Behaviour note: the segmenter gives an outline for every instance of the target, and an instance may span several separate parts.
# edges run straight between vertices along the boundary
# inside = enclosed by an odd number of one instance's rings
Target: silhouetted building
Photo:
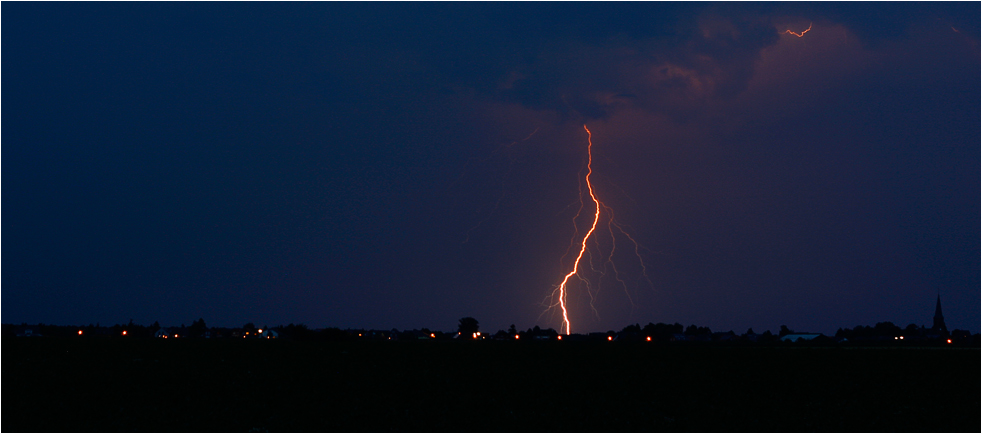
[[[821,333],[792,333],[780,337],[780,341],[784,342],[785,341],[795,342],[799,340],[807,341],[812,340],[821,336]]]
[[[36,326],[30,326],[22,325],[17,328],[16,332],[16,336],[33,337],[38,337],[42,336],[40,331],[40,327]]]
[[[939,334],[944,337],[948,336],[948,330],[945,324],[940,300],[940,295],[938,295],[937,298],[935,316],[934,314],[933,322],[932,331]]]
[[[171,333],[168,329],[163,328],[159,328],[154,334],[154,338],[166,338],[170,337]]]

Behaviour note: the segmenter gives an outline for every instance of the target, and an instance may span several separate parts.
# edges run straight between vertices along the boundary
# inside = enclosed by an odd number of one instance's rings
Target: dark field
[[[622,343],[558,342],[341,342],[4,338],[2,432],[37,431],[320,431],[566,431],[711,431],[980,432],[980,350],[976,348],[849,348],[674,346]]]

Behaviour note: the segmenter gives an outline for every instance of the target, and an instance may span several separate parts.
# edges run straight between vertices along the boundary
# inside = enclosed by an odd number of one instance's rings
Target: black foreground
[[[298,341],[5,338],[2,344],[2,432],[183,432],[374,432],[397,431],[458,432],[639,432],[658,431],[681,432],[980,432],[980,350],[976,348],[849,348],[680,346],[611,342],[302,342]]]

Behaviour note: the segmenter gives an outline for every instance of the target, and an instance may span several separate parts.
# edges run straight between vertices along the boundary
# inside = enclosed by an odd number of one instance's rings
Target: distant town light
[[[519,339],[520,336],[517,334],[515,336],[516,341],[518,339]]]
[[[608,341],[612,341],[613,337],[612,339],[612,336],[608,336],[607,339]]]
[[[127,335],[127,331],[123,330],[125,331],[122,331],[122,335],[124,336]]]
[[[475,338],[476,339],[478,335],[478,333],[472,333],[472,338]]]
[[[895,337],[895,340],[898,340],[899,338],[900,337]]]
[[[647,341],[651,341],[653,339],[649,336],[647,337],[646,338]]]
[[[947,343],[950,344],[952,343],[952,340],[951,339],[947,339]]]
[[[358,336],[361,337],[362,337],[362,333],[359,333]]]
[[[481,333],[480,332],[476,332],[477,337],[478,336],[481,336]]]
[[[557,337],[558,340],[562,340],[562,336],[560,335],[558,336]]]
[[[258,329],[258,333],[261,333],[259,334],[263,333],[263,330],[262,329]]]
[[[431,338],[435,338],[435,333],[431,333],[430,336]]]
[[[79,335],[81,336],[83,333],[82,329],[81,331],[80,329],[78,332],[78,336]]]
[[[904,339],[904,336],[900,336],[899,339],[902,340]]]

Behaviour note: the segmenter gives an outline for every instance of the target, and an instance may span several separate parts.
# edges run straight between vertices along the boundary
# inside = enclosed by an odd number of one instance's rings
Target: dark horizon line
[[[256,326],[254,322],[248,322],[240,326],[229,326],[221,325],[217,326],[205,325],[205,330],[218,329],[225,329],[229,330],[246,329],[248,325],[252,325],[254,329],[280,329],[292,326],[305,328],[313,332],[327,330],[354,331],[408,332],[423,330],[448,334],[458,333],[454,331],[449,332],[428,327],[398,329],[394,327],[390,328],[344,327],[335,326],[313,327],[309,326],[304,323],[294,323]],[[100,322],[86,324],[59,324],[38,322],[4,323],[0,324],[4,328],[29,326],[90,329],[94,328],[99,329],[124,328],[128,326],[146,328],[152,328],[155,324],[160,328],[174,329],[189,328],[186,324],[174,325],[162,325],[157,321],[146,326],[132,321],[127,324],[119,323],[102,326]],[[754,328],[749,326],[746,332],[738,332],[734,329],[713,331],[709,326],[700,326],[694,323],[687,325],[678,322],[670,323],[649,321],[645,326],[638,322],[626,325],[619,330],[593,331],[563,334],[556,332],[564,336],[569,336],[611,333],[621,333],[632,327],[642,328],[649,325],[656,326],[660,325],[671,326],[680,325],[685,331],[691,327],[707,331],[711,334],[723,334],[731,332],[738,336],[746,335]],[[893,326],[905,331],[912,326],[919,330],[931,330],[935,328],[913,322],[903,327],[890,321],[880,321],[871,325],[859,324],[852,326],[840,326],[836,328],[836,332],[852,330],[860,328],[875,328],[880,325],[886,327]],[[787,328],[791,334],[816,334],[827,335],[823,332],[799,331]],[[980,335],[979,331],[974,333],[967,329],[945,327],[946,330],[967,332],[971,335]],[[557,330],[552,327],[542,327],[536,324],[526,330]],[[776,334],[769,328],[761,332],[753,331],[757,335],[768,333]],[[783,324],[778,329],[778,333],[788,327]],[[495,332],[485,331],[491,334],[508,330],[500,329]],[[519,332],[527,331],[520,328],[515,328]]]

